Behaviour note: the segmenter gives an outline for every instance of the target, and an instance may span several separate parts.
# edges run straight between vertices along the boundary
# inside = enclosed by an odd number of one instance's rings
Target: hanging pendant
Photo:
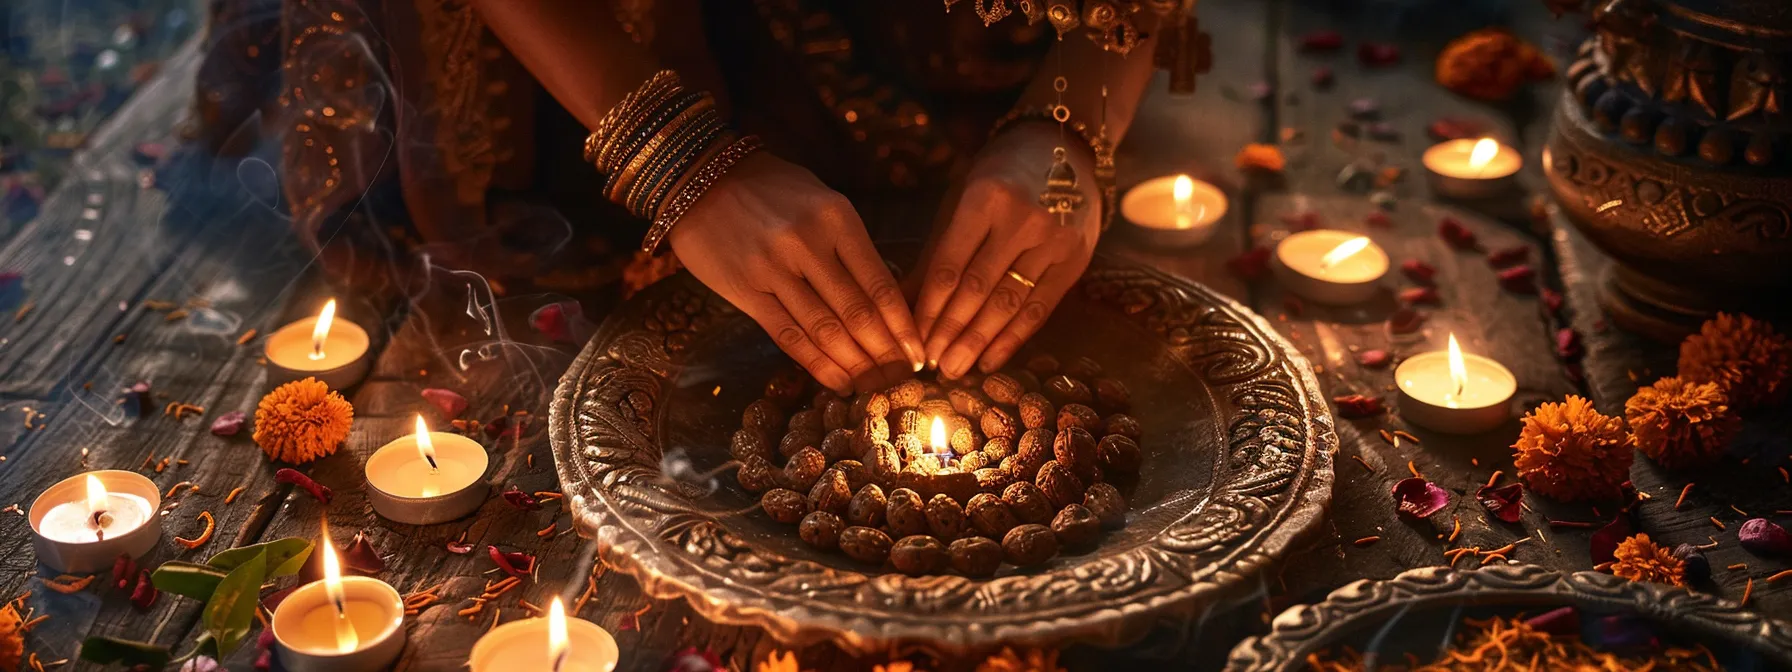
[[[1046,15],[1061,39],[1080,25],[1080,13],[1074,0],[1047,0]]]
[[[1077,189],[1077,176],[1069,162],[1066,149],[1061,146],[1053,149],[1053,161],[1046,175],[1046,186],[1038,201],[1052,214],[1067,215],[1078,209],[1085,199]]]
[[[1018,0],[1016,4],[1019,10],[1026,18],[1029,25],[1033,25],[1046,18],[1045,0]]]
[[[982,19],[986,26],[990,26],[1008,16],[1011,12],[1005,0],[975,0],[974,7],[975,13]]]

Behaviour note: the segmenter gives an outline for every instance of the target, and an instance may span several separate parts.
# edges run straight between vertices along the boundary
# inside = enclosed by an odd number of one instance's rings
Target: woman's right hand
[[[807,369],[820,383],[841,394],[882,389],[918,371],[923,360],[922,344],[899,286],[871,243],[861,219],[845,197],[825,186],[809,171],[762,151],[742,160],[702,196],[670,232],[669,240],[681,263],[710,288],[752,317],[790,357]]]

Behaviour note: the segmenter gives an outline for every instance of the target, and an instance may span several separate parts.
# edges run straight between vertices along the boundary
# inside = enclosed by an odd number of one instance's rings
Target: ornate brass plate
[[[600,539],[604,560],[638,578],[650,595],[684,598],[707,619],[763,627],[782,640],[800,644],[829,639],[854,652],[877,650],[896,642],[917,643],[945,652],[966,652],[1005,643],[1123,643],[1163,616],[1186,615],[1224,596],[1255,588],[1257,572],[1318,523],[1330,501],[1336,438],[1328,406],[1306,361],[1258,315],[1202,286],[1100,256],[1029,347],[1061,357],[1091,356],[1134,390],[1134,414],[1144,427],[1145,477],[1127,493],[1132,506],[1125,529],[1107,534],[1096,550],[1058,557],[1044,567],[1022,573],[1009,566],[993,579],[973,580],[954,575],[916,578],[869,569],[837,554],[816,552],[801,543],[792,528],[767,519],[726,469],[728,437],[775,368],[789,364],[758,326],[685,274],[662,282],[613,312],[563,378],[552,406],[550,431],[559,475],[582,534]]]

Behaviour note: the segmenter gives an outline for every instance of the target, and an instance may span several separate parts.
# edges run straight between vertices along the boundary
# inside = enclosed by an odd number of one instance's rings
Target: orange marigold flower
[[[1239,170],[1249,172],[1280,173],[1286,168],[1286,160],[1281,150],[1276,145],[1253,143],[1244,146],[1235,157],[1235,165]]]
[[[18,672],[24,653],[23,619],[11,603],[0,607],[0,672]]]
[[[1537,493],[1562,501],[1573,501],[1619,497],[1623,485],[1629,478],[1629,469],[1633,458],[1632,441],[1621,419],[1600,414],[1587,399],[1570,395],[1561,403],[1544,403],[1523,418],[1521,433],[1514,444],[1515,462],[1520,478]]]
[[[1792,347],[1785,336],[1778,333],[1767,323],[1742,314],[1719,313],[1701,326],[1699,333],[1689,336],[1681,345],[1678,366],[1680,377],[1695,382],[1715,382],[1723,389],[1732,407],[1740,411],[1776,404],[1786,396],[1788,371],[1792,368]]]
[[[302,464],[334,453],[348,436],[353,418],[353,407],[349,402],[322,382],[310,377],[280,385],[261,399],[256,410],[253,439],[272,460],[296,464]]]
[[[1681,586],[1685,585],[1683,561],[1675,556],[1669,548],[1654,543],[1647,534],[1637,534],[1626,539],[1620,543],[1614,553],[1615,560],[1610,569],[1614,575],[1636,582],[1652,582]]]
[[[1667,377],[1639,390],[1626,402],[1626,417],[1638,449],[1665,468],[1676,469],[1706,465],[1721,459],[1728,444],[1740,428],[1740,418],[1730,410],[1724,393],[1716,383],[1694,383],[1678,377]]]
[[[988,658],[976,668],[976,672],[1065,672],[1057,663],[1059,652],[1055,650],[1039,649],[1026,649],[1021,652],[1009,647],[1005,647],[1000,653]]]
[[[1552,78],[1556,72],[1553,62],[1535,47],[1502,28],[1488,28],[1469,33],[1454,40],[1441,51],[1436,61],[1435,78],[1439,84],[1452,91],[1471,98],[1495,102],[1508,100],[1524,83]]]

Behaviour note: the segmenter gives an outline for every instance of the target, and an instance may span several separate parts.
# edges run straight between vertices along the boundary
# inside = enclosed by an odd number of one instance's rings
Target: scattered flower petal
[[[1401,52],[1398,46],[1390,43],[1364,42],[1357,47],[1357,59],[1364,67],[1382,67],[1389,66],[1399,63],[1401,56]]]
[[[1711,572],[1709,561],[1705,554],[1692,544],[1679,544],[1673,551],[1674,556],[1683,562],[1685,580],[1689,583],[1704,583],[1710,579]]]
[[[134,410],[137,417],[144,417],[150,415],[154,409],[154,402],[152,398],[150,384],[146,381],[140,381],[124,389],[123,394],[123,404],[126,408]]]
[[[1520,245],[1488,252],[1488,263],[1494,268],[1503,268],[1528,261],[1531,253],[1531,247],[1527,245]]]
[[[1310,82],[1312,86],[1319,88],[1325,88],[1330,86],[1335,83],[1335,74],[1332,68],[1328,66],[1318,66],[1313,69],[1310,74]]]
[[[214,419],[210,427],[210,432],[215,435],[224,437],[233,436],[239,433],[246,418],[246,413],[240,410],[225,413]]]
[[[275,473],[276,482],[293,484],[303,489],[309,493],[316,499],[325,505],[329,504],[333,496],[331,489],[318,483],[305,474],[291,468],[282,468]]]
[[[462,541],[449,540],[446,544],[446,550],[451,553],[456,554],[466,554],[471,552],[474,547],[473,543]]]
[[[1491,513],[1504,522],[1513,523],[1518,522],[1522,516],[1523,484],[1515,482],[1504,486],[1483,486],[1477,489],[1475,496],[1478,502]]]
[[[497,566],[508,575],[518,577],[528,575],[533,569],[535,561],[535,556],[522,552],[503,552],[494,545],[490,545],[488,549],[488,554]]]
[[[373,575],[382,572],[386,567],[386,563],[376,549],[363,533],[357,532],[350,544],[342,552],[343,563],[346,568],[364,575]]]
[[[1410,259],[1403,262],[1401,266],[1402,273],[1409,279],[1416,283],[1427,285],[1434,284],[1437,272],[1435,268],[1424,262],[1416,259]]]
[[[1397,127],[1389,122],[1374,122],[1365,127],[1366,135],[1374,140],[1385,142],[1395,142],[1400,139],[1401,134]],[[1378,180],[1378,186],[1390,186],[1395,180]]]
[[[1499,285],[1508,291],[1520,294],[1536,294],[1535,270],[1530,265],[1518,265],[1501,271],[1497,274]]]
[[[1476,235],[1460,221],[1452,217],[1445,217],[1440,220],[1438,227],[1438,234],[1446,243],[1459,250],[1474,250],[1478,244]]]
[[[1564,303],[1564,297],[1561,293],[1547,287],[1539,288],[1539,292],[1542,304],[1548,314],[1552,316],[1559,315],[1561,309]]]
[[[1445,117],[1433,120],[1427,127],[1428,134],[1434,139],[1441,141],[1482,137],[1488,133],[1489,129],[1486,123],[1478,120],[1462,118]]]
[[[1628,515],[1621,513],[1609,523],[1592,534],[1590,544],[1590,550],[1591,560],[1594,565],[1600,565],[1615,560],[1615,552],[1617,548],[1632,532],[1632,526]]]
[[[119,555],[116,559],[111,575],[114,587],[120,590],[131,589],[139,567],[129,553]]]
[[[525,511],[533,511],[542,508],[540,502],[531,494],[513,486],[509,489],[504,491],[501,496],[506,503],[515,508]]]
[[[1421,477],[1410,477],[1397,482],[1392,489],[1392,494],[1397,503],[1399,514],[1418,519],[1428,518],[1447,506],[1450,500],[1449,492]]]
[[[1239,170],[1247,172],[1278,174],[1286,168],[1286,160],[1281,150],[1275,145],[1256,143],[1244,145],[1235,157],[1235,165]]]
[[[258,637],[256,646],[258,653],[253,665],[256,670],[265,671],[270,669],[272,664],[272,647],[276,640],[270,627],[262,630]]]
[[[1357,357],[1358,363],[1365,368],[1376,369],[1384,368],[1391,363],[1392,355],[1385,350],[1373,349],[1360,352]]]
[[[1792,558],[1792,538],[1783,527],[1764,518],[1753,518],[1743,523],[1738,531],[1738,538],[1744,548],[1758,555],[1781,558]]]
[[[1365,218],[1365,223],[1372,227],[1381,228],[1387,228],[1391,227],[1393,223],[1391,217],[1384,212],[1377,210],[1369,213]]]
[[[1398,299],[1409,305],[1427,304],[1434,305],[1441,305],[1441,299],[1435,287],[1414,287],[1399,291]]]
[[[706,649],[700,649],[696,647],[689,647],[678,651],[669,656],[661,668],[662,672],[723,672],[727,669],[716,654]]]
[[[186,661],[179,670],[179,672],[226,672],[216,660],[208,656],[198,656]]]
[[[1251,282],[1260,280],[1268,275],[1270,269],[1271,249],[1259,246],[1246,251],[1228,260],[1225,264],[1231,273],[1243,280]]]
[[[1578,360],[1585,352],[1579,332],[1571,328],[1564,327],[1558,330],[1555,336],[1556,353],[1562,360]]]
[[[1302,52],[1334,51],[1342,48],[1344,44],[1344,38],[1339,31],[1330,29],[1321,29],[1306,33],[1299,38],[1299,47]]]
[[[1389,317],[1388,324],[1391,333],[1398,335],[1416,332],[1423,324],[1426,318],[1423,314],[1409,307],[1404,307],[1397,310]]]
[[[1284,311],[1290,315],[1298,317],[1304,314],[1305,304],[1299,297],[1290,295],[1284,297],[1283,302]]]
[[[426,388],[419,393],[428,402],[441,411],[445,419],[452,419],[457,418],[468,408],[468,401],[460,394],[451,390],[439,388]]]
[[[268,594],[260,600],[262,608],[270,612],[274,611],[283,601],[299,588],[302,583],[281,589]],[[301,573],[301,579],[314,580],[306,573]],[[317,578],[321,578],[321,566],[317,572]],[[313,564],[308,558],[307,567]]]
[[[539,307],[530,316],[530,324],[538,332],[555,342],[569,343],[573,340],[571,334],[571,320],[581,314],[578,304],[569,302],[556,302]]]
[[[153,606],[159,596],[159,592],[153,584],[148,570],[139,570],[137,581],[130,597],[130,601],[134,607],[140,611],[147,611]]]
[[[1368,120],[1379,116],[1380,110],[1378,102],[1370,98],[1360,98],[1351,100],[1347,105],[1347,110],[1351,116],[1361,120]]]
[[[1340,417],[1347,419],[1354,419],[1375,416],[1385,412],[1385,408],[1380,398],[1357,394],[1347,395],[1334,397],[1333,401],[1338,407]]]

